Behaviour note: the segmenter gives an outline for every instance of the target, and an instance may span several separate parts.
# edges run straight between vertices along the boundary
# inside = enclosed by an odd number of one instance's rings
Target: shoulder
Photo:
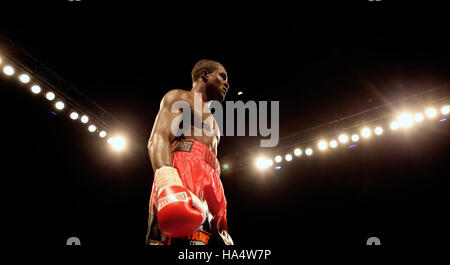
[[[166,106],[170,106],[175,102],[184,100],[186,101],[190,101],[192,96],[191,95],[190,91],[188,91],[180,89],[175,89],[168,91],[164,96],[161,101],[161,107]]]

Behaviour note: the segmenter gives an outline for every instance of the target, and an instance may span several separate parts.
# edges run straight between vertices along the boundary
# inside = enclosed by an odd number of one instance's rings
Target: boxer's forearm
[[[173,164],[172,160],[170,143],[168,138],[158,134],[155,134],[149,142],[148,147],[149,156],[151,161],[152,166],[154,171],[163,166],[172,166]]]

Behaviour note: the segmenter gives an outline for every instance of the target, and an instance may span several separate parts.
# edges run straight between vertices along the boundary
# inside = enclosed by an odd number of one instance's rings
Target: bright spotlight
[[[273,161],[271,159],[267,159],[266,162],[267,166],[273,166]]]
[[[109,138],[107,142],[115,149],[118,150],[122,150],[124,148],[125,144],[125,140],[121,137],[112,137],[114,138]]]
[[[242,95],[243,93],[244,92],[240,91],[239,90],[238,95]]]
[[[339,137],[339,142],[343,143],[347,143],[348,141],[348,136],[344,134],[341,134]]]
[[[391,122],[390,127],[392,130],[396,130],[400,127],[399,126],[398,122],[394,122],[396,121],[392,122]]]
[[[428,108],[426,111],[426,116],[430,118],[432,118],[436,116],[437,112],[434,108]]]
[[[302,154],[302,150],[300,148],[296,148],[294,151],[294,155],[299,156]]]
[[[27,83],[30,81],[30,77],[26,74],[21,74],[19,78],[21,82],[26,84]]]
[[[441,107],[441,113],[445,115],[447,115],[450,111],[450,106],[448,105]]]
[[[414,119],[416,122],[422,122],[424,118],[424,115],[420,113],[416,113],[418,114],[415,114]]]
[[[51,101],[55,99],[55,94],[52,92],[47,92],[46,94],[46,98]]]
[[[4,67],[3,70],[4,73],[9,76],[13,75],[15,71],[14,68],[8,65]]]
[[[359,141],[360,138],[358,134],[353,134],[351,137],[352,141],[355,142]]]
[[[99,134],[100,137],[103,138],[107,135],[106,131],[102,130]]]
[[[37,94],[38,94],[42,91],[41,90],[40,86],[36,85],[33,85],[31,88],[32,93]]]
[[[379,126],[375,128],[374,131],[376,135],[381,135],[383,132],[383,128]]]
[[[62,101],[59,101],[55,103],[55,107],[59,110],[60,110],[64,109],[65,105]]]
[[[400,126],[406,128],[413,124],[413,118],[411,114],[407,113],[404,113],[398,116],[398,122]]]
[[[335,148],[339,145],[338,144],[336,140],[332,140],[332,142],[331,140],[329,144],[331,148]]]
[[[256,164],[257,168],[262,169],[266,168],[266,159],[262,157],[260,158],[258,158],[256,162]]]
[[[97,128],[96,127],[95,125],[90,125],[88,128],[89,131],[91,132],[95,132]]]
[[[73,120],[74,120],[78,119],[79,115],[77,112],[73,112],[70,114],[70,118]]]
[[[292,159],[292,155],[291,154],[287,154],[285,157],[286,162],[287,161],[291,161]]]
[[[305,154],[309,156],[313,154],[313,150],[311,148],[307,148],[305,151]]]
[[[280,163],[282,161],[282,157],[279,155],[275,157],[275,161],[276,163]]]
[[[370,137],[371,133],[371,132],[369,128],[363,128],[361,131],[361,133],[362,137],[366,138]]]
[[[326,141],[322,140],[318,143],[318,148],[321,150],[325,150],[327,149],[327,145]]]
[[[85,115],[84,114],[81,118],[81,122],[83,123],[87,123],[89,120],[89,118]]]

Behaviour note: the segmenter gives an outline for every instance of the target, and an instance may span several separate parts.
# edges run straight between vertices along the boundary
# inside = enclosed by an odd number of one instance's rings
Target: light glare
[[[14,68],[8,65],[4,67],[3,70],[4,73],[9,76],[13,75],[15,71],[14,72]]]
[[[348,141],[348,136],[344,134],[341,134],[339,137],[339,141],[342,143],[347,143]]]
[[[376,127],[374,131],[376,135],[380,135],[384,132],[383,131],[382,127],[378,126],[379,127]]]
[[[47,93],[46,94],[46,98],[51,101],[55,99],[55,94],[53,92],[49,92]]]
[[[318,147],[320,150],[324,150],[327,149],[327,145],[326,141],[322,140],[318,143]]]
[[[73,120],[79,119],[78,118],[79,116],[77,112],[73,112],[70,114],[70,118]]]
[[[424,118],[424,115],[420,113],[416,114],[415,114],[414,118],[416,122],[422,122]]]
[[[19,78],[22,83],[28,83],[30,81],[30,77],[26,74],[21,74]]]
[[[87,123],[89,120],[89,118],[85,115],[84,114],[81,118],[81,122],[83,123]]]
[[[411,114],[407,113],[402,113],[404,114],[399,115],[398,120],[399,125],[402,127],[406,128],[412,125],[413,123],[413,118]]]
[[[351,137],[352,141],[355,142],[359,141],[360,138],[359,135],[355,134],[354,133]]]
[[[441,113],[445,115],[447,115],[450,111],[450,106],[448,105],[444,106],[441,108]]]
[[[426,113],[427,117],[432,118],[434,118],[436,116],[437,112],[434,108],[428,108],[426,111]]]
[[[313,154],[313,150],[311,148],[307,148],[305,151],[305,154],[309,156]]]
[[[361,133],[362,137],[366,138],[370,137],[371,133],[370,129],[369,128],[365,128],[363,129],[362,129]]]
[[[60,110],[64,109],[65,105],[63,102],[59,101],[57,103],[56,101],[55,107],[59,110]]]
[[[285,157],[286,162],[287,161],[291,161],[292,159],[292,155],[291,154],[287,154]]]
[[[391,122],[390,126],[392,130],[396,130],[400,127],[399,126],[398,122],[394,122],[396,121],[392,122]]]
[[[122,150],[126,144],[124,139],[121,137],[112,137],[114,138],[109,138],[107,142],[115,149],[118,150]]]
[[[32,93],[37,94],[38,94],[42,91],[41,90],[40,86],[36,85],[33,85],[31,88]]]
[[[282,161],[282,157],[279,155],[275,157],[275,161],[276,163],[280,163]]]
[[[303,153],[302,152],[300,148],[296,148],[294,151],[294,155],[299,156]]]

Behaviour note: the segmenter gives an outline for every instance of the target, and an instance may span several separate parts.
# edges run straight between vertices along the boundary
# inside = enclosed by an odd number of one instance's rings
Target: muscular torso
[[[220,131],[212,113],[210,112],[209,108],[205,107],[206,103],[202,103],[202,111],[201,113],[194,109],[194,96],[189,92],[185,92],[189,94],[189,99],[188,101],[190,105],[191,111],[191,123],[189,127],[191,132],[187,136],[184,134],[181,136],[176,138],[175,140],[184,139],[193,139],[201,142],[209,147],[211,151],[213,151],[217,156],[217,147],[220,140]],[[200,137],[194,134],[194,126],[195,116],[197,116],[197,119],[202,121],[202,127],[209,131],[212,130],[214,133],[214,135],[207,135],[202,128],[197,128],[196,131],[201,133]]]

